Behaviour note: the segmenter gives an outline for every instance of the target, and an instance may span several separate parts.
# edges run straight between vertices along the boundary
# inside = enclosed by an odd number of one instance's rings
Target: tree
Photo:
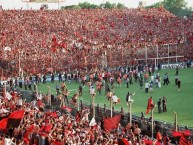
[[[147,8],[156,8],[163,7],[163,2],[160,2],[156,3],[150,6],[145,7]]]
[[[116,8],[121,9],[122,8],[126,8],[123,4],[119,3],[118,4],[114,3],[111,3],[107,1],[106,3],[103,3],[99,5],[92,4],[87,2],[79,3],[78,5],[74,5],[62,7],[62,9],[81,9],[79,8],[84,9],[88,9],[103,8],[109,9]]]
[[[108,8],[109,9],[113,8],[113,5],[108,1],[104,4],[104,8]]]
[[[124,4],[118,3],[117,6],[118,9],[126,8]]]
[[[171,12],[172,13],[178,16],[180,16],[180,13],[179,13],[183,8],[187,7],[187,2],[186,4],[185,0],[164,0],[163,3],[164,8],[165,8]]]
[[[150,6],[145,7],[148,8],[155,8],[163,6],[166,9],[172,13],[177,16],[183,17],[184,16],[191,16],[193,12],[192,13],[192,9],[187,7],[187,2],[186,4],[185,0],[164,0],[163,2],[159,2]]]

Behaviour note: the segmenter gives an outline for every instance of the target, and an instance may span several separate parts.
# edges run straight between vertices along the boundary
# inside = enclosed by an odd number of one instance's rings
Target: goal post
[[[179,54],[178,53],[178,44],[176,43],[169,43],[171,44],[157,45],[148,45],[143,48],[138,50],[137,54],[139,54],[139,55],[138,59],[136,56],[135,61],[144,61],[146,65],[150,62],[152,63],[152,60],[154,63],[156,67],[159,63],[161,63],[165,62],[169,65],[171,63],[177,63],[179,60],[179,58],[184,58],[184,56]]]

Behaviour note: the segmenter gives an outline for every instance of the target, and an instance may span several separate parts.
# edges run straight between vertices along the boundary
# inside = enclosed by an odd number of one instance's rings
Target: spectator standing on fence
[[[133,99],[130,98],[135,95],[135,91],[133,94],[131,94],[128,92],[126,97],[126,101],[127,105],[128,105],[130,101],[133,102]]]
[[[115,106],[118,102],[118,98],[114,93],[112,96],[112,101],[114,105],[115,103]]]

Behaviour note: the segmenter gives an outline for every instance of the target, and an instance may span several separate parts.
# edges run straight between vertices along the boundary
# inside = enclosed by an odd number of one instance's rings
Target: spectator
[[[149,82],[146,82],[145,85],[145,93],[148,93],[149,87],[150,86]]]

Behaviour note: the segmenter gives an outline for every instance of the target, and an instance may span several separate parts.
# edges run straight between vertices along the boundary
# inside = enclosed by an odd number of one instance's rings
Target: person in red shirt
[[[155,104],[153,104],[153,100],[152,96],[148,99],[148,103],[146,113],[146,114],[150,113],[148,112],[155,107]]]
[[[159,143],[162,143],[162,135],[158,129],[157,135],[156,133],[156,138]]]
[[[164,145],[170,145],[171,140],[170,139],[168,135],[166,135],[168,134],[164,135],[163,140]]]

